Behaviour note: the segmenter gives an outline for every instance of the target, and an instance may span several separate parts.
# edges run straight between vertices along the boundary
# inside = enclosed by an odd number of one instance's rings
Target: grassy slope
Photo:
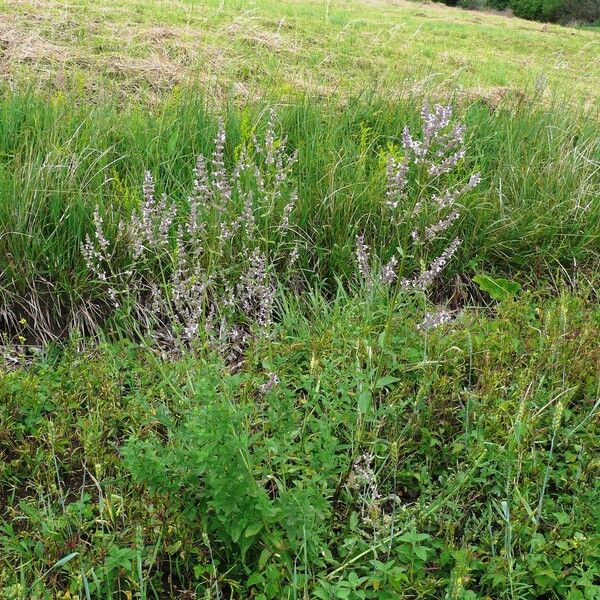
[[[463,11],[436,4],[378,0],[305,0],[299,4],[296,0],[209,0],[145,2],[130,0],[90,0],[56,1],[7,0],[0,5],[0,39],[4,76],[14,83],[32,80],[61,88],[79,85],[97,94],[105,89],[123,94],[136,93],[156,95],[175,84],[198,78],[218,95],[232,86],[240,97],[251,97],[258,92],[278,95],[301,91],[327,95],[337,91],[343,94],[375,89],[392,96],[414,89],[448,89],[496,95],[505,87],[529,91],[545,77],[560,95],[576,96],[597,105],[599,96],[600,41],[596,32],[544,25],[504,16]]]
[[[96,287],[82,265],[80,246],[97,202],[107,220],[137,203],[143,170],[149,167],[172,199],[187,197],[196,153],[211,151],[216,115],[169,86],[186,80],[196,67],[218,96],[234,82],[242,98],[255,90],[278,101],[296,91],[355,93],[367,90],[388,96],[417,87],[417,101],[351,101],[343,111],[314,99],[280,107],[279,125],[300,152],[298,222],[311,244],[299,264],[318,283],[343,273],[350,296],[280,296],[279,321],[268,340],[257,336],[247,347],[242,373],[232,374],[215,355],[187,355],[167,361],[127,341],[98,345],[75,340],[69,348],[51,348],[28,368],[0,373],[0,600],[98,598],[318,598],[347,600],[413,598],[596,598],[600,592],[599,386],[597,293],[585,278],[598,268],[600,135],[595,113],[550,106],[536,98],[460,104],[469,129],[470,149],[459,175],[481,169],[484,181],[468,198],[456,230],[466,240],[449,270],[459,302],[467,277],[482,270],[510,276],[539,289],[486,309],[464,306],[453,323],[424,337],[414,329],[421,316],[409,305],[392,311],[385,297],[355,289],[354,240],[360,226],[377,254],[394,251],[388,214],[383,208],[383,152],[398,141],[402,125],[417,123],[420,86],[491,90],[501,85],[530,90],[538,74],[548,74],[556,93],[597,104],[597,34],[407,2],[331,3],[292,2],[220,3],[125,2],[6,2],[0,6],[0,45],[4,70],[17,86],[51,84],[68,92],[51,98],[20,93],[0,99],[0,309],[13,315],[24,338],[47,325],[40,316],[45,310],[64,325]],[[227,108],[229,164],[243,127],[265,123],[262,102]],[[550,298],[543,282],[559,273],[575,289]],[[373,455],[367,469],[380,497],[360,477],[353,461]],[[274,371],[282,382],[264,396],[259,390]],[[159,101],[154,111],[139,108],[149,97]],[[104,100],[118,90],[120,106]],[[32,360],[18,352],[7,363]]]

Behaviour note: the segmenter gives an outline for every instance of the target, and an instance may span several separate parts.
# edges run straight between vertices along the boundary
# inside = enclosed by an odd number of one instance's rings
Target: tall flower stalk
[[[287,152],[285,141],[276,135],[276,113],[271,110],[263,140],[254,135],[240,147],[237,159],[230,165],[227,158],[227,137],[223,120],[219,120],[212,156],[198,156],[190,193],[183,203],[170,202],[166,194],[157,195],[152,175],[147,171],[143,181],[141,203],[128,219],[121,221],[116,239],[111,243],[106,235],[99,209],[94,212],[94,233],[86,238],[82,252],[89,270],[115,309],[126,304],[149,334],[160,330],[160,338],[191,345],[208,336],[221,342],[233,338],[237,341],[245,337],[241,330],[266,330],[272,327],[276,283],[270,272],[273,263],[292,264],[297,260],[302,241],[294,238],[294,212],[298,194],[290,179],[298,154]]]
[[[144,174],[141,203],[128,219],[122,220],[112,241],[106,233],[100,209],[95,208],[92,232],[81,248],[89,270],[112,308],[127,308],[145,332],[178,346],[211,346],[239,356],[248,336],[270,331],[276,320],[276,297],[283,281],[295,295],[300,289],[297,265],[307,238],[295,222],[298,192],[291,180],[298,155],[286,149],[286,139],[277,136],[275,111],[269,111],[264,137],[249,134],[230,156],[224,122],[219,119],[212,155],[197,157],[189,193],[184,201],[177,203],[158,191],[151,173]],[[463,124],[453,124],[451,106],[425,106],[421,114],[421,130],[418,135],[405,128],[401,134],[402,152],[389,157],[386,168],[387,183],[384,203],[393,227],[411,232],[402,242],[402,256],[394,254],[384,262],[373,253],[364,231],[356,237],[356,257],[358,276],[368,291],[386,289],[391,294],[390,315],[394,312],[399,296],[416,293],[427,295],[433,283],[461,246],[461,235],[448,235],[461,218],[460,198],[481,181],[477,173],[461,184],[455,184],[458,167],[466,153]],[[420,327],[424,332],[448,320],[448,313],[426,315]],[[406,273],[405,256],[419,258],[422,268]],[[445,249],[436,254],[432,253],[440,239],[446,239]],[[283,270],[289,273],[284,279],[275,275]]]
[[[466,155],[464,124],[452,124],[452,106],[435,105],[432,110],[426,103],[421,112],[421,130],[419,135],[414,134],[406,126],[401,135],[403,154],[401,158],[389,156],[386,171],[387,185],[385,199],[393,227],[410,231],[410,236],[403,240],[402,257],[409,255],[421,258],[421,269],[405,276],[395,255],[384,264],[368,253],[364,232],[357,237],[356,253],[358,274],[369,290],[377,287],[391,290],[388,313],[382,339],[385,347],[400,298],[410,294],[420,294],[426,304],[429,291],[436,279],[457,252],[462,242],[460,235],[447,235],[461,215],[460,198],[475,188],[481,180],[480,173],[475,173],[463,184],[453,184],[458,167]],[[427,332],[448,322],[452,316],[445,308],[426,313],[417,328],[427,337]],[[433,255],[436,240],[450,238],[441,253]],[[377,376],[381,372],[384,352],[377,367]],[[379,272],[373,271],[372,264],[379,264]]]
[[[451,184],[455,172],[467,152],[464,141],[465,129],[464,124],[452,124],[452,106],[435,105],[431,110],[426,103],[421,111],[421,131],[419,136],[413,134],[407,126],[402,133],[402,158],[388,157],[386,172],[387,183],[385,203],[389,211],[393,227],[411,230],[410,238],[405,240],[403,255],[420,256],[423,262],[422,269],[405,278],[397,270],[400,261],[393,255],[386,264],[379,263],[379,272],[373,272],[369,265],[376,261],[369,255],[364,233],[358,235],[356,250],[358,273],[369,289],[376,285],[389,286],[396,282],[399,291],[415,290],[426,292],[457,251],[462,241],[459,236],[453,236],[439,256],[431,258],[431,251],[437,240],[443,238],[461,216],[459,201],[461,197],[472,190],[481,180],[479,173],[475,173],[462,185]]]

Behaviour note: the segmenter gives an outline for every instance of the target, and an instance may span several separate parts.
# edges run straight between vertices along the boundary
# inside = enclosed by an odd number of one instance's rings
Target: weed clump
[[[231,343],[243,342],[250,333],[267,332],[272,328],[277,295],[311,293],[308,285],[299,286],[300,276],[294,265],[300,253],[308,250],[304,241],[308,235],[295,220],[294,212],[299,197],[290,177],[298,159],[297,152],[288,152],[285,139],[278,138],[275,131],[276,115],[271,110],[263,141],[253,134],[238,147],[236,160],[230,169],[223,158],[227,137],[221,120],[211,157],[198,156],[193,187],[185,203],[171,203],[165,194],[157,198],[151,173],[145,173],[142,203],[127,220],[119,221],[113,240],[109,241],[98,206],[94,212],[94,234],[87,236],[82,251],[89,271],[105,294],[104,302],[118,311],[125,309],[154,340],[171,340],[175,346],[227,348]],[[407,126],[402,132],[402,157],[391,155],[387,158],[385,204],[391,212],[391,226],[412,234],[399,242],[402,256],[410,258],[409,264],[429,264],[410,278],[400,277],[409,266],[394,255],[374,273],[364,232],[358,235],[356,253],[359,275],[367,289],[372,290],[376,284],[389,287],[398,279],[394,293],[425,292],[456,252],[461,240],[455,237],[435,258],[431,257],[433,245],[460,217],[458,200],[473,189],[482,178],[477,172],[463,185],[450,183],[456,179],[454,172],[466,155],[464,125],[451,123],[452,107],[436,105],[431,111],[427,105],[421,110],[421,135],[414,138]],[[429,325],[439,321],[427,319]]]

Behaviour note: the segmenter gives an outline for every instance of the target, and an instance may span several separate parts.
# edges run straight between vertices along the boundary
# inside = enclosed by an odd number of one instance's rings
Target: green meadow
[[[600,119],[600,39],[596,30],[528,22],[505,14],[467,11],[427,2],[397,0],[88,2],[6,0],[0,7],[0,553],[0,599],[348,599],[592,599],[600,597]]]

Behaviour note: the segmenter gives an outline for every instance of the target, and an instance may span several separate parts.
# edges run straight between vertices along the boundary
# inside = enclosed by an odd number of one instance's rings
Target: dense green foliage
[[[510,0],[459,0],[455,5],[462,8],[480,10],[488,9],[503,10],[509,7]]]
[[[511,6],[516,16],[532,20],[547,21],[554,21],[561,15],[564,7],[564,0],[511,0]]]
[[[96,3],[20,0],[0,6],[1,62],[15,90],[0,95],[0,600],[223,600],[502,599],[593,600],[600,597],[600,302],[600,137],[594,33],[417,3],[244,0],[102,0]],[[599,0],[549,0],[514,0],[514,9],[538,19],[593,21]],[[460,7],[505,9],[505,0],[459,0]],[[186,87],[197,69],[217,79],[216,86]],[[410,63],[410,78],[398,71],[401,62]],[[19,84],[35,78],[28,93]],[[569,90],[567,101],[551,92]]]
[[[451,6],[457,6],[470,9],[493,9],[502,10],[510,7],[517,17],[533,20],[548,22],[569,22],[592,23],[600,21],[600,0],[440,0]]]
[[[72,324],[100,322],[106,313],[99,302],[98,284],[89,277],[80,249],[87,233],[93,236],[93,210],[99,204],[110,236],[115,235],[117,222],[139,203],[144,171],[152,171],[159,190],[177,204],[189,197],[197,154],[212,152],[217,117],[192,95],[175,95],[151,112],[135,108],[77,105],[63,97],[50,102],[33,96],[15,96],[0,102],[3,127],[0,136],[0,284],[1,318],[14,325],[22,318],[28,320],[27,339],[64,334]],[[595,115],[565,107],[548,108],[535,98],[508,100],[494,109],[480,100],[460,108],[458,118],[465,117],[470,152],[458,171],[459,178],[479,170],[483,179],[479,187],[463,199],[464,211],[458,224],[463,242],[456,260],[449,264],[445,280],[489,271],[530,281],[597,266],[600,235],[599,175],[600,131]],[[385,201],[386,157],[399,146],[403,126],[418,123],[418,103],[409,101],[392,104],[375,100],[349,102],[343,111],[308,101],[282,107],[278,113],[278,134],[287,136],[289,151],[299,150],[299,159],[291,177],[300,192],[294,219],[307,241],[298,263],[309,283],[333,291],[338,278],[351,283],[355,275],[355,236],[363,230],[374,253],[385,261],[411,230],[409,223],[391,229]],[[241,110],[232,106],[226,112],[226,162],[231,165],[245,131],[263,131],[266,119],[260,105]],[[238,256],[233,253],[220,267],[237,266]],[[406,270],[418,265],[418,257],[405,256]]]
[[[574,19],[572,20],[592,23],[596,23],[600,22],[600,0],[565,0],[563,6],[561,16],[564,20]]]
[[[85,347],[78,343],[66,352],[50,350],[28,369],[5,374],[0,380],[0,499],[0,598],[47,598],[52,590],[63,590],[56,598],[190,598],[343,598],[595,598],[600,590],[600,504],[597,340],[600,333],[600,313],[580,289],[580,299],[564,292],[555,300],[523,293],[486,313],[466,309],[455,323],[425,337],[414,330],[414,314],[408,307],[390,319],[384,297],[366,295],[350,298],[340,293],[334,303],[315,294],[310,313],[287,304],[274,337],[251,344],[243,371],[232,375],[216,356],[201,361],[189,355],[170,362],[129,343]],[[274,370],[280,383],[267,391],[261,388]]]

